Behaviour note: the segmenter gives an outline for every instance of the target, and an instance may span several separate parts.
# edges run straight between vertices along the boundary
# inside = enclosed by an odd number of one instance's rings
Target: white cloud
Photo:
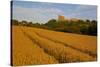
[[[71,17],[76,18],[85,19],[96,20],[97,18],[97,11],[96,6],[92,6],[86,5],[82,6],[84,5],[79,5],[81,6],[77,6],[77,7],[73,9],[68,9],[70,10],[66,13],[66,17],[67,15],[69,18],[73,18]]]
[[[23,7],[13,6],[13,18],[20,20],[34,21],[37,22],[47,22],[49,19],[56,18],[60,13],[61,15],[65,13],[61,10],[56,8],[27,8]]]

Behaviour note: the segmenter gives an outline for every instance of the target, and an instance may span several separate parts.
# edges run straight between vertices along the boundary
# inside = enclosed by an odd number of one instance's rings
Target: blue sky
[[[48,20],[53,19],[57,19],[58,15],[62,15],[65,16],[66,20],[68,18],[74,18],[85,19],[96,20],[97,18],[97,6],[91,5],[87,5],[71,4],[52,3],[40,2],[21,1],[13,1],[13,7],[12,5],[13,11],[12,10],[13,15],[13,19],[16,19],[20,21],[25,20],[30,22],[31,21],[35,23],[37,22],[42,23],[46,23]]]

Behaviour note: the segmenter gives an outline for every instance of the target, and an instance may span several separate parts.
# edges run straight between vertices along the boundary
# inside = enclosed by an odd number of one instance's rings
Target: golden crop
[[[58,63],[58,62],[54,57],[49,55],[45,53],[43,49],[42,49],[33,42],[28,38],[27,39],[27,35],[26,37],[23,32],[22,32],[20,27],[14,26],[13,25],[12,32],[12,38],[13,36],[12,41],[12,47],[13,45],[12,50],[12,56],[13,54],[12,59],[12,63],[14,66],[21,65],[26,65],[41,64],[51,64]]]
[[[63,43],[66,47],[67,45],[75,48],[81,50],[79,51],[84,51],[82,52],[87,53],[95,57],[96,57],[97,53],[97,37],[95,36],[82,35],[76,34],[67,33],[59,32],[52,31],[40,29],[31,28],[35,30],[34,31],[40,35],[41,36],[54,41],[59,43]]]
[[[66,33],[57,32],[48,30],[41,29],[28,27],[17,26],[13,26],[12,35],[12,40],[13,44],[12,42],[13,47],[11,48],[13,48],[12,52],[13,56],[13,65],[26,65],[47,64],[62,63],[77,62],[94,61],[96,60],[96,56],[93,56],[91,55],[93,54],[95,55],[96,53],[96,37],[92,36],[81,35]],[[89,52],[92,53],[92,54],[87,53]]]

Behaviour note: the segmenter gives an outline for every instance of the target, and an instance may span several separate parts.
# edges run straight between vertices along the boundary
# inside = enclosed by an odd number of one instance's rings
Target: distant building
[[[76,22],[80,20],[76,18],[72,18],[71,17],[70,21]]]
[[[58,21],[65,21],[65,17],[60,15],[58,17]]]
[[[77,18],[72,18],[68,19],[70,18],[65,18],[64,16],[60,15],[58,17],[58,21],[65,21],[70,22],[71,21],[76,22],[80,20]]]

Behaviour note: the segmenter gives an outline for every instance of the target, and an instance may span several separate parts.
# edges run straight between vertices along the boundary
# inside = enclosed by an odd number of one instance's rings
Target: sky
[[[36,22],[41,23],[45,23],[49,21],[51,19],[57,19],[59,15],[61,15],[65,16],[66,20],[68,18],[75,18],[84,19],[82,20],[86,19],[93,20],[97,20],[97,6],[93,5],[86,5],[72,4],[68,4],[64,3],[66,4],[62,3],[64,4],[60,3],[55,3],[39,2],[35,2],[31,1],[33,2],[27,1],[13,1],[12,6],[12,18],[20,21],[25,20],[29,22],[38,23]]]

